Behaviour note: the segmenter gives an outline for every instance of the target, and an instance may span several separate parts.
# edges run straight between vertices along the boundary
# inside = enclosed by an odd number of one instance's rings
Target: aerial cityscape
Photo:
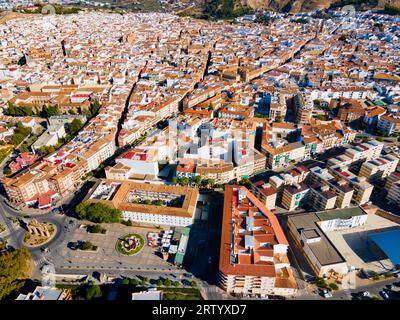
[[[228,0],[198,1],[73,1],[41,2],[0,0],[0,300],[128,300],[224,300],[232,302],[258,300],[400,300],[400,3],[396,1],[328,1],[315,7],[302,1],[241,1]]]

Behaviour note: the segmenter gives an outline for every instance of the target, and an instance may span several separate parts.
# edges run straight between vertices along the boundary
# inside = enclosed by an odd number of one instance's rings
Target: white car
[[[369,297],[370,295],[371,294],[367,291],[364,291],[360,294],[364,297]]]
[[[387,292],[385,291],[381,291],[380,293],[382,297],[386,300],[389,299],[389,296]]]

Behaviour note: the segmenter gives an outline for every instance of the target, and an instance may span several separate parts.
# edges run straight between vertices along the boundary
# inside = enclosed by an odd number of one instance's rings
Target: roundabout
[[[140,252],[144,246],[145,241],[144,240],[143,236],[133,233],[132,234],[128,234],[118,239],[116,243],[116,251],[123,255],[128,256],[134,255]]]
[[[39,223],[35,218],[32,222],[27,225],[27,230],[24,235],[22,241],[25,246],[30,247],[36,247],[44,245],[52,240],[56,233],[57,229],[56,225],[48,222]]]

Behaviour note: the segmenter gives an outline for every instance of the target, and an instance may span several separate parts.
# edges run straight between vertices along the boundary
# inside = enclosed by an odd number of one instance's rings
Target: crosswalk
[[[43,257],[38,259],[37,258],[33,258],[33,262],[35,266],[38,266],[44,263],[45,263],[45,259]]]
[[[43,264],[48,264],[50,263],[48,259],[47,260],[46,256],[41,256],[40,258],[36,257],[33,257],[32,259],[35,266],[39,266]]]

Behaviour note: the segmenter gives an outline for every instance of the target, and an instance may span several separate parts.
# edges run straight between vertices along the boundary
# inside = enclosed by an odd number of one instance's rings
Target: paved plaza
[[[156,229],[133,227],[129,227],[119,224],[103,224],[102,226],[107,230],[107,234],[96,234],[88,233],[83,226],[75,230],[70,237],[69,242],[84,241],[90,241],[99,248],[96,252],[87,251],[73,250],[65,246],[61,248],[57,249],[56,255],[53,255],[54,259],[53,263],[60,269],[90,269],[105,270],[110,269],[133,270],[160,270],[158,271],[176,270],[177,268],[164,260],[155,253],[155,248],[148,247],[146,236],[149,231],[159,232],[160,230]],[[145,244],[141,251],[134,255],[130,256],[125,256],[117,252],[115,248],[117,239],[129,233],[136,233],[142,235],[145,240]]]

